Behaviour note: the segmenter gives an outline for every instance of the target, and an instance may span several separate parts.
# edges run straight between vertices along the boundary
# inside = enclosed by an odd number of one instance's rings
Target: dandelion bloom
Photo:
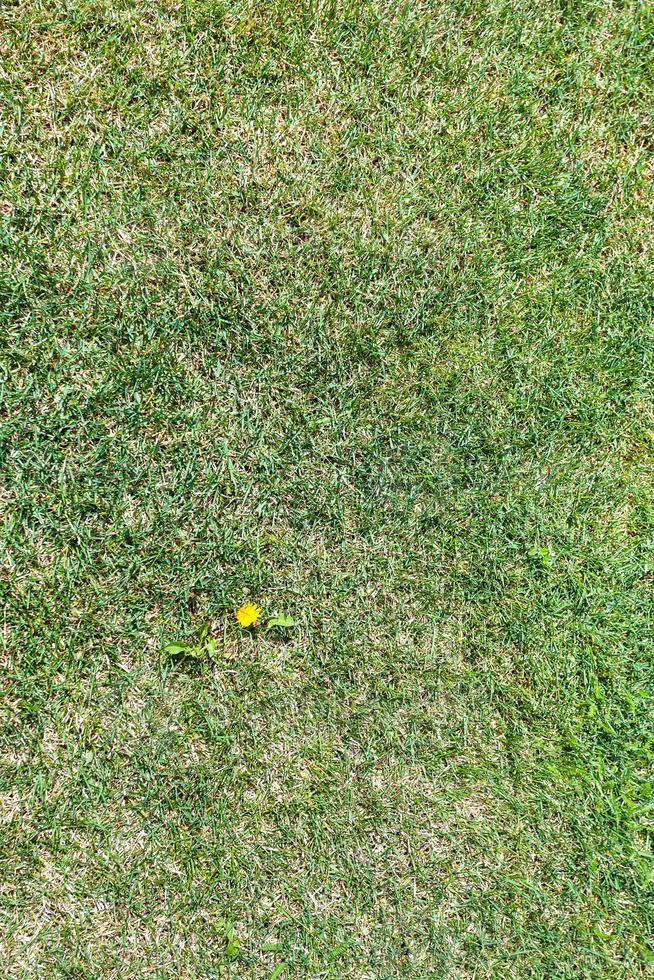
[[[239,608],[235,614],[237,620],[241,627],[245,629],[256,624],[258,621],[262,613],[262,609],[254,603],[248,602]]]

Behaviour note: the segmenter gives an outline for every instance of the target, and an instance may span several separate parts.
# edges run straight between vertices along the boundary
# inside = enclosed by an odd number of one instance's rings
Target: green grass
[[[654,970],[652,629],[654,554],[653,251],[652,133],[654,21],[651,5],[630,0],[456,0],[416,1],[6,0],[0,10],[0,256],[2,588],[0,703],[0,961],[6,978],[572,978],[643,978]],[[293,630],[241,633],[232,612],[248,598],[299,620]],[[208,624],[217,644],[215,659],[168,659],[161,651],[171,641],[194,642]]]

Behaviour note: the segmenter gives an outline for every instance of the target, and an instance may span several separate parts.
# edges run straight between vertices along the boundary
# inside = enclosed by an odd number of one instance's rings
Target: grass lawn
[[[652,652],[654,640],[654,152],[654,8],[648,3],[612,0],[5,0],[0,9],[0,593],[0,960],[3,978],[225,978],[390,980],[394,978],[634,978],[654,975],[654,733]],[[289,628],[241,630],[233,612],[248,600],[298,621]],[[171,642],[200,644],[199,657],[164,652]]]

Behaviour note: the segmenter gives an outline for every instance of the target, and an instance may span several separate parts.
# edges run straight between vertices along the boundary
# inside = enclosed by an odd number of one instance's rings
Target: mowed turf
[[[635,978],[654,972],[652,630],[654,563],[653,241],[652,138],[654,20],[651,5],[630,0],[456,0],[401,2],[160,0],[5,0],[0,9],[0,250],[2,597],[0,703],[0,965],[6,978],[358,978]],[[233,612],[248,600],[298,620],[290,630],[242,631]],[[168,657],[165,644],[197,641],[209,627],[214,657]]]

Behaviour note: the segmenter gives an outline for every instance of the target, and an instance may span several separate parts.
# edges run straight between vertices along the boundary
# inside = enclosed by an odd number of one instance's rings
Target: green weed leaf
[[[264,632],[268,632],[269,630],[277,627],[280,628],[289,628],[297,625],[297,621],[290,616],[281,614],[268,619],[264,628]]]
[[[164,648],[164,652],[171,656],[174,656],[188,653],[191,648],[188,644],[184,643],[168,643]]]

